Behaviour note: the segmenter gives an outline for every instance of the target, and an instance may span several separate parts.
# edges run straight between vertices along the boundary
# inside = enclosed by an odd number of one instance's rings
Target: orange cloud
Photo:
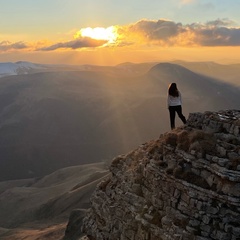
[[[36,49],[39,51],[51,51],[59,49],[72,49],[87,48],[91,48],[98,47],[103,45],[108,41],[104,40],[100,40],[94,39],[87,37],[83,37],[85,38],[81,38],[74,40],[66,42],[62,42],[58,43],[48,46]]]
[[[240,28],[232,21],[228,19],[219,19],[205,23],[194,23],[185,25],[181,23],[177,23],[173,21],[164,19],[154,20],[143,19],[135,23],[123,26],[113,26],[106,28],[84,28],[77,32],[72,39],[59,42],[51,43],[48,41],[41,41],[34,43],[27,43],[23,41],[14,42],[4,41],[0,42],[0,52],[17,51],[55,51],[61,49],[72,50],[89,48],[87,49],[103,48],[107,47],[110,48],[127,47],[131,46],[136,48],[141,47],[177,47],[215,46],[240,46]]]
[[[29,48],[28,44],[24,43],[26,42],[21,42],[21,41],[13,43],[9,41],[4,41],[0,42],[0,52],[10,51],[15,50],[21,50]]]
[[[122,42],[123,43],[140,44],[164,46],[187,46],[189,47],[198,45],[199,46],[240,46],[240,27],[232,27],[233,22],[227,19],[220,20],[220,19],[203,24],[195,23],[188,25],[184,25],[180,23],[176,23],[168,20],[161,19],[156,21],[154,20],[141,20],[133,24],[126,26],[118,28],[118,32],[120,37],[118,43]]]
[[[178,23],[175,23],[171,21],[161,19],[156,21],[150,20],[141,20],[124,28],[124,32],[125,38],[137,43],[155,44],[159,44],[160,45],[164,43],[167,43],[172,37],[176,36],[184,31],[182,24]]]

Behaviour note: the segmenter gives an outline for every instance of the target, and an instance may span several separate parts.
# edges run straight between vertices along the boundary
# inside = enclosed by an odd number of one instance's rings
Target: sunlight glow
[[[75,36],[75,38],[82,37],[88,37],[99,40],[107,40],[109,44],[110,43],[115,43],[117,39],[118,35],[117,32],[117,28],[113,26],[111,26],[107,28],[98,27],[94,28],[89,27],[87,28],[83,28],[78,31]]]

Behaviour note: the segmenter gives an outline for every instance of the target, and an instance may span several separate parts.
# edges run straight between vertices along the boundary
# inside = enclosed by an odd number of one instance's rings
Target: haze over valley
[[[240,65],[222,65],[211,62],[190,62],[177,61],[173,62],[124,63],[116,66],[106,66],[84,65],[79,66],[63,65],[48,65],[23,62],[0,64],[0,145],[0,238],[6,240],[15,240],[59,239],[64,235],[70,212],[75,209],[82,217],[89,206],[89,199],[97,184],[109,174],[108,167],[113,158],[120,154],[124,154],[170,130],[169,117],[166,100],[168,85],[172,82],[176,82],[183,98],[183,113],[187,117],[190,112],[216,111],[224,109],[238,109],[240,105],[240,88],[239,84],[240,70]],[[176,118],[177,126],[183,124]]]
[[[197,63],[181,62],[181,64],[171,63],[145,63],[139,64],[127,63],[111,67],[92,66],[42,65],[20,62],[15,64],[15,72],[5,72],[6,76],[0,78],[0,146],[1,151],[0,172],[0,181],[6,180],[39,177],[43,176],[63,167],[103,161],[109,161],[115,156],[129,151],[140,144],[156,138],[161,134],[169,130],[169,115],[166,102],[167,91],[168,85],[172,82],[176,82],[183,96],[183,112],[187,117],[189,112],[238,108],[240,99],[239,82],[240,71],[238,65],[221,65],[213,63]],[[218,72],[225,68],[225,76],[230,76],[226,81],[218,79]],[[17,68],[20,64],[21,73]]]

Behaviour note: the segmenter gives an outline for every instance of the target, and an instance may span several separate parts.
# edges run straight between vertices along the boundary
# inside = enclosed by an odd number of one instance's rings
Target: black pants
[[[182,113],[182,109],[181,105],[177,105],[179,106],[169,106],[170,119],[171,129],[174,129],[175,127],[175,115],[176,111],[179,117],[185,125],[186,121],[186,119],[184,115]]]

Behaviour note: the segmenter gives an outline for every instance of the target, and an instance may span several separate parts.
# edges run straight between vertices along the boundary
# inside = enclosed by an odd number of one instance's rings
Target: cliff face
[[[206,239],[231,240],[240,239],[240,110],[230,111],[195,113],[189,115],[188,122],[185,126],[164,134],[157,140],[142,145],[137,149],[126,155],[115,158],[110,167],[112,176],[99,184],[91,198],[91,208],[83,220],[83,232],[92,240],[165,240],[169,239],[173,240],[184,239],[202,240]]]

